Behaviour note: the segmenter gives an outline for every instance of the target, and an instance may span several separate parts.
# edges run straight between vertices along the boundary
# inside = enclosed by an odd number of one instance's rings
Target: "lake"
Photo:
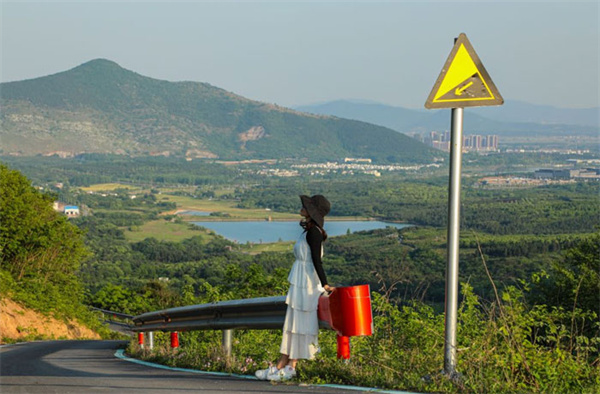
[[[230,240],[240,243],[269,243],[281,241],[293,241],[297,240],[303,230],[299,225],[299,221],[243,221],[239,222],[227,221],[216,222],[200,221],[191,222],[191,223],[210,229]],[[407,224],[392,223],[380,221],[329,221],[325,223],[325,229],[329,236],[333,236],[346,234],[348,229],[353,232],[385,228],[389,226],[397,228],[403,228],[411,225]]]

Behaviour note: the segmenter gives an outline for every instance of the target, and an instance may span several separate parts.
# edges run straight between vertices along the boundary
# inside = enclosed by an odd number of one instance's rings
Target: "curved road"
[[[164,393],[229,392],[254,393],[338,393],[355,391],[319,386],[299,386],[295,384],[273,384],[268,382],[231,377],[204,375],[153,368],[122,360],[114,356],[116,350],[124,345],[124,341],[43,341],[5,346],[0,348],[0,393],[7,393],[146,393],[155,394]]]

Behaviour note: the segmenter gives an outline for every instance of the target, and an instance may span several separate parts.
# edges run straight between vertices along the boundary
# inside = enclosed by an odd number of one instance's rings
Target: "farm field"
[[[130,242],[138,242],[151,237],[161,241],[178,242],[191,237],[201,236],[206,243],[215,236],[209,231],[188,223],[172,222],[161,219],[146,222],[140,226],[133,226],[127,229],[123,229],[126,239]]]
[[[113,191],[119,189],[127,189],[133,192],[141,192],[145,190],[142,187],[124,184],[118,183],[103,183],[101,184],[95,184],[90,186],[84,187],[78,187],[80,189],[87,192],[91,191],[92,192],[108,192]]]

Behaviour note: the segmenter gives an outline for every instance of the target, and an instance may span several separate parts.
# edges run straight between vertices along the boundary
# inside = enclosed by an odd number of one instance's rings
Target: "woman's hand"
[[[325,290],[329,293],[333,292],[337,288],[328,285],[327,283],[324,287]]]

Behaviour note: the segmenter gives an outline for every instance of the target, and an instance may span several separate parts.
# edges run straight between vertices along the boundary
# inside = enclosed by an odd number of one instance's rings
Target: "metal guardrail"
[[[250,299],[224,301],[180,307],[145,313],[131,318],[134,325],[131,330],[138,333],[138,344],[144,348],[144,333],[148,334],[148,348],[153,349],[153,331],[171,331],[171,348],[179,347],[178,331],[207,330],[223,330],[223,350],[227,355],[231,355],[232,347],[232,329],[283,329],[287,309],[286,296],[277,296]],[[357,285],[359,286],[340,287],[329,296],[320,296],[317,314],[319,319],[319,327],[325,329],[335,329],[338,334],[338,358],[350,359],[349,336],[372,335],[373,325],[369,285]]]
[[[97,311],[109,316],[111,316],[123,319],[133,319],[134,316],[132,315],[106,310],[100,308],[92,307],[90,306],[89,308],[94,311]]]
[[[104,322],[108,324],[110,330],[130,335],[132,326],[131,319],[135,316],[127,314],[103,309],[90,306],[87,307],[92,311],[102,313],[104,316]]]
[[[244,329],[281,329],[284,323],[287,307],[285,296],[276,296],[250,299],[224,301],[180,307],[151,312],[133,317],[134,327],[131,329],[135,332],[166,331],[217,330]],[[320,320],[320,328],[331,328],[328,322]]]

